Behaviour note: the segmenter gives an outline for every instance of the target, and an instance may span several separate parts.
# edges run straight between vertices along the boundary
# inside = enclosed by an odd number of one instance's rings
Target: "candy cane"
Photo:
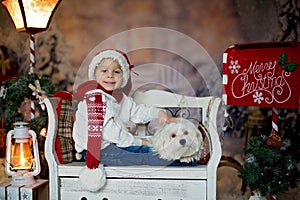
[[[278,134],[278,110],[276,108],[272,108],[272,133],[275,132],[273,133]]]
[[[266,145],[277,146],[283,146],[283,143],[279,135],[278,134],[278,110],[276,108],[272,108],[272,130],[266,143],[268,144]]]
[[[31,106],[31,119],[34,119],[35,117],[35,108],[34,101],[31,100],[30,102]]]
[[[34,34],[30,34],[30,65],[29,74],[33,74],[35,66],[35,39]]]

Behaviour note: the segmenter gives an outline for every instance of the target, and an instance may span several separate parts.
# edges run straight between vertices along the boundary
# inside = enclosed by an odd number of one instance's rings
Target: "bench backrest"
[[[214,142],[219,142],[218,123],[217,125],[218,112],[220,109],[221,99],[217,97],[194,97],[181,95],[159,90],[148,90],[150,91],[143,92],[137,91],[132,96],[135,102],[157,107],[169,109],[173,116],[182,117],[193,120],[197,123],[200,123],[204,125],[209,135],[206,139],[208,139],[210,158],[215,151],[218,155],[221,151],[217,145],[214,145]],[[60,134],[65,132],[69,133],[69,131],[61,131],[61,124],[65,124],[59,121],[62,120],[70,121],[70,119],[62,118],[57,111],[57,107],[61,106],[62,100],[67,104],[69,104],[70,99],[63,99],[60,97],[55,97],[51,98],[46,98],[45,103],[47,108],[49,120],[48,132],[53,134],[48,134],[45,145],[46,158],[52,157],[46,160],[51,160],[55,162],[55,164],[62,164],[70,162],[69,155],[61,155],[64,154],[69,154],[71,153],[60,148],[58,144],[62,144],[70,146],[71,142],[71,138],[70,133],[66,136]],[[147,128],[140,124],[137,129],[139,137],[147,135]],[[72,115],[68,113],[67,117],[72,117]],[[69,159],[61,161],[63,157]],[[191,113],[195,109],[196,113]],[[71,148],[67,147],[70,151]],[[70,108],[68,112],[71,112]],[[70,129],[72,127],[66,127]]]

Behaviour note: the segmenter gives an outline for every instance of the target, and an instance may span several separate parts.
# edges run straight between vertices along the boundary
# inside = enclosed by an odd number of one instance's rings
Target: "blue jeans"
[[[197,161],[192,162],[188,163],[182,163],[178,160],[174,161],[168,161],[160,158],[157,154],[153,152],[151,148],[147,146],[134,146],[123,148],[118,147],[114,144],[110,144],[109,146],[102,150],[101,151],[101,161],[104,165],[109,166],[119,166],[140,165],[163,166],[195,166],[197,165]]]

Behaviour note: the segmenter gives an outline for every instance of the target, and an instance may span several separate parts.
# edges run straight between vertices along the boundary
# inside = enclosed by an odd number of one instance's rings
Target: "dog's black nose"
[[[178,142],[182,145],[185,145],[186,144],[186,140],[184,139],[182,139]]]

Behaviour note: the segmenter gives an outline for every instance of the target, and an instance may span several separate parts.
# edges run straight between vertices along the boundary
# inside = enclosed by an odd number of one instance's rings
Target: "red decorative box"
[[[223,99],[227,105],[254,106],[281,108],[300,108],[300,42],[265,42],[263,43],[254,43],[236,44],[226,50],[223,55]]]

